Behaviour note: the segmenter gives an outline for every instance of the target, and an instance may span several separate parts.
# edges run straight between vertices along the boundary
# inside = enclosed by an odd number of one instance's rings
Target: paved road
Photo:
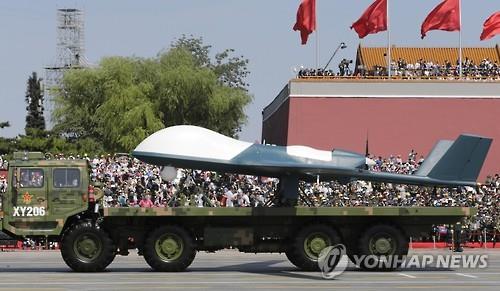
[[[319,289],[383,290],[394,289],[413,290],[417,289],[462,290],[499,290],[500,282],[500,251],[487,250],[489,267],[485,269],[419,269],[401,270],[393,272],[365,272],[353,267],[348,268],[342,275],[333,280],[323,280],[318,272],[300,272],[289,263],[284,255],[276,254],[245,254],[228,250],[212,254],[198,253],[196,259],[187,272],[177,273],[159,273],[151,271],[142,258],[133,253],[127,257],[117,257],[105,273],[75,273],[68,269],[56,251],[34,252],[0,252],[0,290],[95,290],[99,289],[114,290],[146,290],[169,289],[178,290],[191,289],[264,290],[305,289],[310,290]],[[431,253],[447,253],[443,251],[419,250],[416,254]],[[484,250],[466,250],[466,253],[485,253]]]

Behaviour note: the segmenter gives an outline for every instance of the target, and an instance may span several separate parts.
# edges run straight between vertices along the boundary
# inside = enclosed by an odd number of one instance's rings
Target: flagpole
[[[462,56],[462,13],[461,0],[459,0],[459,79],[462,80],[463,75]]]
[[[315,68],[318,69],[319,67],[319,32],[317,28],[316,29],[316,45],[315,43],[316,49],[316,55],[315,60],[316,64]]]
[[[388,51],[388,78],[391,79],[391,70],[392,72],[391,65],[391,58],[392,60],[391,53],[391,46],[390,27],[389,8],[389,0],[387,0],[386,8],[387,22],[387,33]]]
[[[316,14],[316,64],[315,69],[319,69],[319,26],[318,22],[319,23],[317,15],[317,13]],[[317,6],[317,1],[315,4],[315,10],[316,12],[318,11]]]

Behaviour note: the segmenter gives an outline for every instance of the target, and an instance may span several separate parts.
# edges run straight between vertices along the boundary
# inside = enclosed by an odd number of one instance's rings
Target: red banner
[[[433,30],[456,31],[460,31],[460,7],[459,0],[444,0],[443,2],[434,8],[426,18],[422,24],[421,29],[421,38],[423,39],[428,31]]]
[[[309,36],[316,28],[316,0],[302,0],[297,12],[297,19],[293,29],[295,31],[299,30],[301,34],[301,40],[302,45],[306,44]]]
[[[483,27],[483,31],[480,37],[480,40],[486,40],[491,38],[498,34],[500,34],[500,10],[492,15],[484,22]]]
[[[368,8],[362,15],[350,28],[353,29],[358,33],[359,38],[363,38],[369,34],[372,34],[387,30],[387,0],[377,0],[372,4]]]

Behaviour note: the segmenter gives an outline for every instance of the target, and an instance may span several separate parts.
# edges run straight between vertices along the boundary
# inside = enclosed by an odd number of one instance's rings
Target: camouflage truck
[[[194,259],[197,251],[214,251],[226,248],[235,248],[243,252],[259,253],[270,252],[285,253],[291,263],[303,270],[318,270],[318,256],[325,247],[341,243],[345,245],[349,254],[372,254],[377,256],[396,255],[406,255],[409,247],[409,239],[428,232],[433,224],[454,224],[463,218],[474,214],[474,209],[459,207],[438,208],[434,207],[253,207],[229,208],[212,207],[140,208],[103,208],[103,190],[89,181],[89,166],[86,160],[45,160],[41,153],[16,153],[8,168],[8,190],[3,196],[2,230],[14,238],[20,239],[29,238],[59,242],[62,256],[67,265],[75,271],[88,272],[102,271],[112,262],[116,255],[128,255],[130,249],[135,249],[155,271],[181,271],[186,269]],[[361,267],[370,268],[361,261]]]

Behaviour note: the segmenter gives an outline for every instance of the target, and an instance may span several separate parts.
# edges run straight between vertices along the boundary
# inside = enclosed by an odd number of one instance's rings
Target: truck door
[[[83,173],[82,169],[75,167],[57,167],[52,169],[52,182],[50,186],[50,201],[49,206],[51,210],[50,214],[54,216],[65,217],[81,210],[84,205],[85,200],[83,196],[87,194],[87,189],[85,189]]]
[[[47,208],[47,180],[46,168],[38,167],[20,167],[15,169],[16,173],[13,179],[13,184],[14,188],[12,200],[12,218],[21,229],[23,226],[37,228],[36,226],[45,220]],[[17,181],[18,183],[16,188],[15,184]]]

